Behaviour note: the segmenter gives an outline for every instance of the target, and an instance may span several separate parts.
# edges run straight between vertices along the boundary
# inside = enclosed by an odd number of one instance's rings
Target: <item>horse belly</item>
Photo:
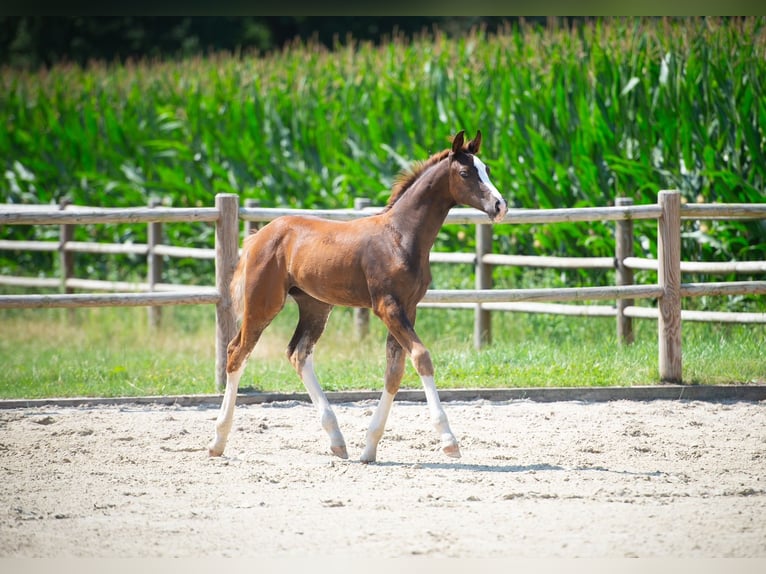
[[[370,307],[370,295],[363,277],[357,270],[348,268],[348,266],[329,264],[312,272],[303,271],[294,277],[294,286],[315,298],[326,303],[338,306],[359,307]]]
[[[327,230],[323,224],[318,231],[301,233],[301,240],[293,242],[290,250],[289,265],[292,286],[297,288],[319,300],[333,305],[355,307],[370,307],[370,296],[364,272],[361,263],[361,252],[357,243],[345,233],[348,226],[333,221]]]

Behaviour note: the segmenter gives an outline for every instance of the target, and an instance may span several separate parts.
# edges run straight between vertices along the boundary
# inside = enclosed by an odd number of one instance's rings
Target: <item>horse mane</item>
[[[390,197],[384,211],[389,210],[394,204],[414,183],[427,169],[444,159],[451,152],[449,148],[431,155],[428,159],[414,162],[409,168],[405,168],[396,176]]]

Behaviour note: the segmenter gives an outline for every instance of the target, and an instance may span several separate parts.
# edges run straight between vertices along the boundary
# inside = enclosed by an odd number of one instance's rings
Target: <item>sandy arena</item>
[[[138,406],[46,407],[0,411],[0,557],[308,557],[322,555],[358,557],[766,557],[766,402],[637,401],[536,403],[528,400],[498,401],[445,402],[451,425],[461,444],[462,458],[454,461],[442,455],[424,403],[396,402],[373,465],[357,462],[375,402],[346,403],[334,406],[352,458],[346,462],[328,455],[329,443],[310,404],[291,402],[238,406],[225,457],[209,459],[205,448],[212,436],[217,407]]]

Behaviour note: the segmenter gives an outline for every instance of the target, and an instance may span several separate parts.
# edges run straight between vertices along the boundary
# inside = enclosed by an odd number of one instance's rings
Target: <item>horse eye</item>
[[[468,176],[468,172],[465,170],[461,170],[460,172],[460,176],[463,178],[467,178]]]

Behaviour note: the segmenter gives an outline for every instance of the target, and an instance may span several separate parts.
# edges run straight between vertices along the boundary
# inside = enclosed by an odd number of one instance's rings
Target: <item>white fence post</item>
[[[660,191],[658,201],[663,211],[658,221],[658,284],[664,291],[658,302],[658,311],[659,374],[661,382],[677,384],[682,383],[681,316],[681,268],[680,264],[681,254],[681,236],[680,193],[676,191]]]
[[[215,246],[216,254],[215,267],[216,289],[219,295],[219,300],[216,306],[216,385],[219,391],[225,389],[226,379],[227,345],[236,334],[237,330],[236,318],[233,307],[229,288],[238,259],[239,239],[239,196],[235,194],[216,194],[215,204],[219,214],[216,226],[216,241]]]

